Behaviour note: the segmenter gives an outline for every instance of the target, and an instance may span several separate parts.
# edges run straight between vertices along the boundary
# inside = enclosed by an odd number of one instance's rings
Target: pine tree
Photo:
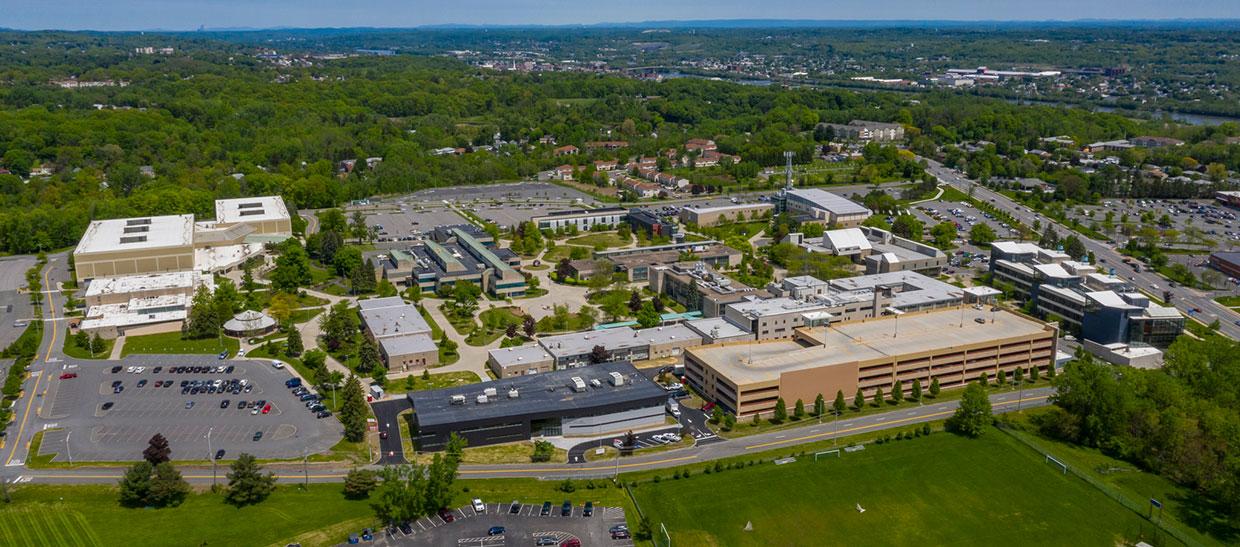
[[[143,452],[143,458],[153,466],[170,461],[171,450],[168,442],[162,434],[156,433],[149,439],[148,446]]]
[[[846,404],[843,392],[839,390],[835,399],[833,407],[836,414],[841,416],[846,408]]]
[[[120,503],[127,507],[141,507],[147,504],[151,488],[151,475],[153,468],[150,462],[144,460],[135,463],[129,468],[119,482],[119,491]]]
[[[228,503],[239,507],[262,502],[275,488],[275,476],[271,473],[264,474],[262,467],[258,465],[253,455],[242,453],[232,465],[228,474],[228,489],[225,498]]]
[[[884,402],[884,397],[883,390],[879,386],[875,392],[873,396],[873,403],[877,406],[881,406]]]
[[[941,388],[937,377],[932,379],[929,389],[929,394],[933,397],[937,398],[940,392]]]
[[[805,415],[805,406],[803,400],[797,399],[794,405],[794,417],[797,419],[802,419]]]
[[[783,398],[778,397],[774,411],[773,420],[777,423],[781,423],[787,419],[787,413],[786,404]]]
[[[920,379],[914,379],[911,390],[911,399],[915,402],[920,402],[922,397],[922,387]]]
[[[1015,386],[1023,383],[1024,372],[1022,367],[1018,367],[1013,370],[1012,375],[1012,382]]]
[[[1053,380],[1056,376],[1056,368],[1053,362],[1048,367],[1046,373],[1048,379]]]
[[[1033,365],[1030,369],[1029,375],[1030,381],[1036,383],[1040,378],[1040,374],[1039,367]]]
[[[897,380],[893,385],[891,395],[891,399],[895,404],[899,404],[903,402],[903,388],[902,381]]]
[[[989,382],[987,373],[983,372],[979,374],[977,382],[984,388],[989,387]]]
[[[351,442],[360,442],[365,438],[367,413],[365,397],[361,383],[356,376],[350,375],[343,390],[339,416],[344,428],[344,437]]]
[[[169,462],[164,462],[154,466],[154,473],[151,479],[147,504],[156,507],[174,507],[180,505],[190,493],[191,489],[178,470]]]
[[[823,416],[826,412],[826,406],[825,399],[822,394],[817,394],[814,404],[814,414],[817,418]]]
[[[367,336],[364,339],[359,349],[357,371],[360,373],[368,373],[381,366],[379,350],[375,341]]]
[[[302,354],[304,350],[304,343],[301,338],[301,335],[294,325],[291,324],[286,327],[285,332],[287,337],[285,347],[285,355],[291,357],[296,357]]]
[[[853,405],[855,409],[859,410],[863,407],[865,403],[865,399],[862,390],[858,387],[854,398]]]

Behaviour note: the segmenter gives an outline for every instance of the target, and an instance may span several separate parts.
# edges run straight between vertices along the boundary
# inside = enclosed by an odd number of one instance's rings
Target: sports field
[[[863,451],[814,462],[811,455],[787,465],[763,464],[706,475],[697,469],[691,478],[640,484],[633,493],[657,530],[660,521],[667,526],[673,545],[717,546],[724,545],[1117,545],[1121,539],[1135,537],[1148,523],[1071,475],[1065,475],[1031,451],[993,429],[979,439],[967,439],[944,433],[880,445],[870,445]],[[752,521],[752,531],[743,530]]]

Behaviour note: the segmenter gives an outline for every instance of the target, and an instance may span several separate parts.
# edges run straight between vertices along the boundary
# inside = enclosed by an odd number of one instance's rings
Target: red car
[[[450,510],[446,508],[439,510],[438,514],[445,523],[452,523],[455,519],[454,513]]]
[[[564,541],[560,545],[560,547],[581,547],[581,543],[579,539],[574,537],[575,538],[570,538]]]
[[[710,412],[715,407],[715,403],[713,402],[708,402],[702,406],[701,409],[704,412]]]
[[[78,376],[77,373],[73,373],[69,372],[70,373],[64,373],[59,376],[59,379],[63,380],[75,378]]]
[[[262,413],[265,414],[269,413],[272,407],[269,403],[262,408]]]

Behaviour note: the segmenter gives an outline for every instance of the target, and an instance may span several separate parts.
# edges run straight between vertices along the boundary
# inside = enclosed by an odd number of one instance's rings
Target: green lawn
[[[940,433],[916,439],[869,446],[863,451],[814,462],[811,454],[799,457],[797,462],[785,465],[763,464],[706,475],[698,468],[691,478],[640,484],[633,492],[657,529],[659,522],[666,524],[674,545],[1115,545],[1135,535],[1145,521],[1071,475],[1060,474],[1036,453],[994,429],[977,440]],[[753,530],[743,530],[751,521]]]
[[[13,503],[0,506],[0,545],[104,546],[109,545],[267,545],[299,541],[304,545],[324,545],[343,542],[349,533],[373,524],[373,514],[366,501],[350,501],[343,498],[340,484],[311,484],[304,492],[295,486],[282,486],[264,503],[240,509],[223,503],[221,495],[207,493],[191,495],[181,507],[170,509],[130,509],[119,506],[114,486],[74,486],[26,485],[13,489]]]
[[[424,380],[420,373],[410,374],[414,379],[413,390],[408,389],[405,377],[394,381],[389,379],[385,388],[388,393],[394,394],[412,391],[429,390],[481,382],[481,380],[476,373],[468,371],[460,371],[435,374],[431,374],[429,380]]]
[[[226,349],[231,355],[235,355],[239,348],[239,340],[227,337],[196,340],[183,340],[179,332],[156,334],[126,337],[122,352],[122,356],[134,354],[214,354]]]
[[[486,346],[505,334],[508,325],[515,325],[519,328],[524,320],[515,312],[521,312],[520,308],[512,307],[498,307],[485,310],[478,315],[482,325],[470,333],[466,339],[466,343],[473,346]]]
[[[323,312],[325,308],[312,308],[308,309],[295,310],[290,317],[291,321],[298,324],[307,322],[313,319]]]
[[[1240,307],[1240,296],[1229,295],[1225,296],[1216,297],[1214,300],[1221,305],[1228,307]]]
[[[570,238],[565,242],[569,245],[576,245],[594,248],[604,247],[605,248],[619,247],[627,244],[631,242],[621,239],[615,232],[601,232]]]
[[[115,341],[101,338],[102,345],[95,349],[93,356],[90,351],[76,345],[68,329],[66,327],[64,339],[64,353],[70,357],[81,359],[105,359],[109,357],[114,345]]]

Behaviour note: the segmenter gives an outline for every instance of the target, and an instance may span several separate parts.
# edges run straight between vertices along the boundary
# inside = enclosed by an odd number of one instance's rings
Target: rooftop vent
[[[147,236],[143,235],[141,236],[125,236],[121,237],[119,242],[122,244],[131,243],[138,243],[147,241]]]
[[[511,400],[512,399],[518,398],[519,395],[519,391],[515,388],[510,388],[508,392],[508,396]]]
[[[239,213],[240,216],[251,216],[262,215],[266,212],[262,209],[248,209],[246,210],[241,210]]]
[[[261,208],[263,204],[260,202],[249,202],[245,203],[238,204],[238,209],[256,208],[257,207]]]
[[[126,226],[149,225],[151,224],[151,219],[147,218],[141,218],[137,219],[130,219],[126,221]]]
[[[591,386],[592,386],[597,389],[602,387],[602,384],[600,380],[596,379],[592,379],[590,382]]]
[[[129,234],[132,233],[142,233],[149,232],[149,226],[145,225],[139,226],[128,226],[123,229],[123,233]]]
[[[466,399],[465,395],[453,395],[451,398],[451,404],[458,405],[462,405],[466,403]]]
[[[478,395],[476,399],[477,403],[480,404],[484,404],[488,403],[488,396],[484,394],[485,395]]]
[[[621,373],[613,371],[609,373],[610,379],[610,383],[614,386],[620,386],[624,384],[624,377]]]
[[[586,385],[584,381],[581,377],[571,377],[571,387],[575,390],[573,391],[582,392],[586,390]]]
[[[495,397],[497,393],[496,389],[492,387],[487,387],[489,388],[485,388],[483,392],[485,396],[491,397]]]

